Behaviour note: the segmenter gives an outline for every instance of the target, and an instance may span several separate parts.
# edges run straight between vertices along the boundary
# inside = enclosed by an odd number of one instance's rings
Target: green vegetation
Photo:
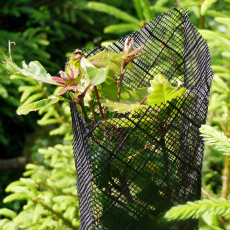
[[[200,31],[208,43],[211,54],[213,71],[215,75],[210,95],[210,104],[207,122],[207,126],[203,126],[200,130],[205,139],[207,144],[205,149],[203,167],[202,194],[203,200],[174,208],[165,215],[169,219],[200,218],[200,229],[229,229],[229,188],[230,166],[229,160],[230,116],[229,94],[230,90],[230,25],[230,0],[220,1],[205,0],[199,2],[195,0],[156,1],[140,0],[127,1],[125,6],[121,0],[115,1],[113,7],[109,1],[102,1],[92,2],[83,0],[77,1],[50,1],[40,2],[33,0],[27,0],[17,1],[9,0],[0,4],[0,22],[2,26],[0,42],[3,52],[8,53],[8,41],[16,42],[16,45],[11,44],[11,56],[18,67],[23,60],[27,63],[33,60],[37,60],[32,68],[41,68],[40,63],[50,73],[50,77],[56,75],[63,67],[67,57],[77,48],[98,46],[102,42],[116,39],[142,27],[153,17],[175,6],[187,7],[190,12],[190,20]],[[0,143],[5,155],[1,156],[0,163],[9,158],[23,156],[29,163],[20,179],[15,177],[10,182],[10,175],[19,173],[14,171],[1,177],[7,187],[6,191],[12,193],[7,195],[2,192],[6,188],[0,187],[2,201],[0,215],[2,229],[9,229],[20,226],[20,229],[64,229],[78,229],[79,223],[79,209],[76,188],[76,174],[72,149],[72,140],[71,119],[68,101],[52,95],[57,95],[64,87],[55,87],[41,82],[37,83],[34,79],[25,78],[21,75],[15,74],[9,76],[1,65],[0,72]],[[49,100],[49,106],[43,107],[38,113],[31,113],[25,116],[17,116],[16,111],[21,104],[25,108],[17,113],[28,113],[31,109],[30,104],[39,101]],[[24,146],[25,140],[32,132],[36,132],[36,123],[50,135],[37,135],[30,145],[29,152]],[[143,92],[129,92],[139,104],[143,99]],[[117,105],[103,101],[104,105],[108,105],[111,111],[117,111]],[[122,89],[121,83],[121,99],[127,96],[126,92],[131,89]],[[104,78],[102,83],[112,86],[112,81],[108,82],[108,77],[106,82]],[[111,93],[111,100],[117,101],[115,96]],[[158,83],[165,80],[159,75]],[[130,108],[130,102],[122,107]],[[95,71],[89,68],[86,72]],[[97,71],[105,67],[99,66]],[[150,100],[155,99],[148,96]]]

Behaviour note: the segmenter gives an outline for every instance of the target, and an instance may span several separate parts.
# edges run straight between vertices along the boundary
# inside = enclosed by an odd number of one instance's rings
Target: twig
[[[201,191],[203,195],[204,195],[209,199],[213,198],[212,197],[205,189],[201,188]]]
[[[15,42],[11,42],[10,39],[8,43],[9,55],[10,59],[12,62],[11,49],[11,44],[16,45],[16,43]]]
[[[72,225],[70,221],[66,219],[59,213],[55,211],[50,207],[41,201],[40,201],[36,198],[31,200],[33,201],[33,202],[37,204],[40,203],[43,207],[45,209],[52,213],[53,216],[58,218],[61,219],[62,219],[63,223],[71,229],[75,230],[73,229],[75,229]]]
[[[18,157],[14,158],[1,160],[0,161],[1,168],[0,166],[0,172],[3,172],[11,170],[25,169],[26,164],[30,162],[30,159],[25,157]]]
[[[144,103],[147,98],[146,96],[139,104],[140,104],[140,105]]]

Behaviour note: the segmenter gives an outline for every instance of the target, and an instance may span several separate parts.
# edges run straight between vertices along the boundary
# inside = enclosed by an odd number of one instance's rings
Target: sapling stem
[[[101,104],[99,100],[100,100],[98,93],[97,87],[95,85],[94,88],[95,92],[97,100],[97,101],[99,108],[102,120],[106,120],[105,119],[102,108]]]
[[[145,97],[140,103],[140,105],[144,103],[146,101],[147,97]]]
[[[108,119],[108,115],[109,111],[107,109],[106,112],[105,119],[107,120]]]

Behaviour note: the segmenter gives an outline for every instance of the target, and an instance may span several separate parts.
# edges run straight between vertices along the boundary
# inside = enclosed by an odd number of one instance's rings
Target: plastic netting
[[[159,73],[165,76],[173,86],[180,80],[188,90],[187,94],[175,100],[154,108],[149,107],[144,113],[137,112],[131,115],[136,119],[130,119],[130,113],[119,114],[119,126],[108,121],[99,122],[95,125],[86,124],[82,117],[78,113],[75,103],[70,103],[73,125],[73,146],[77,172],[77,186],[80,205],[80,230],[86,230],[90,229],[117,230],[129,229],[134,230],[158,230],[169,229],[182,230],[186,229],[193,230],[198,229],[198,220],[192,220],[180,222],[166,222],[163,218],[166,211],[177,204],[181,204],[199,199],[201,194],[201,174],[203,151],[204,147],[202,139],[199,135],[199,127],[205,123],[208,105],[210,87],[213,75],[210,65],[210,57],[207,45],[203,38],[189,21],[187,10],[180,8],[173,9],[153,19],[142,29],[129,35],[133,38],[135,49],[144,43],[144,49],[148,54],[134,60],[135,70],[127,72],[124,80],[124,84],[134,89],[149,86],[149,80]],[[108,46],[107,50],[119,53],[124,47],[125,37]],[[93,50],[83,50],[83,56],[91,57],[103,49],[97,48]]]

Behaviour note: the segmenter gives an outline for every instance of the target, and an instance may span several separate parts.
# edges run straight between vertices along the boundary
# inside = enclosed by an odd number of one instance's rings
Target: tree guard
[[[123,84],[136,89],[150,85],[149,81],[159,74],[164,75],[172,85],[178,85],[181,81],[187,90],[186,94],[165,104],[157,105],[153,108],[149,107],[140,116],[138,111],[132,113],[116,114],[116,119],[100,121],[95,125],[86,123],[77,110],[76,104],[70,103],[73,124],[73,146],[77,172],[77,187],[80,205],[80,230],[87,230],[139,230],[186,229],[193,230],[198,229],[198,220],[193,220],[178,222],[167,222],[163,217],[166,211],[173,206],[200,199],[201,191],[201,171],[204,146],[202,139],[199,135],[199,129],[205,122],[207,113],[210,87],[213,75],[210,65],[210,57],[207,44],[189,20],[188,11],[181,8],[174,8],[169,11],[158,16],[152,20],[142,29],[129,35],[129,37],[134,39],[134,46],[138,47],[143,44],[147,54],[133,61],[135,71],[127,71]],[[123,49],[125,38],[121,38],[106,49],[118,53]],[[92,50],[83,50],[83,56],[90,57],[103,50],[100,47]]]

